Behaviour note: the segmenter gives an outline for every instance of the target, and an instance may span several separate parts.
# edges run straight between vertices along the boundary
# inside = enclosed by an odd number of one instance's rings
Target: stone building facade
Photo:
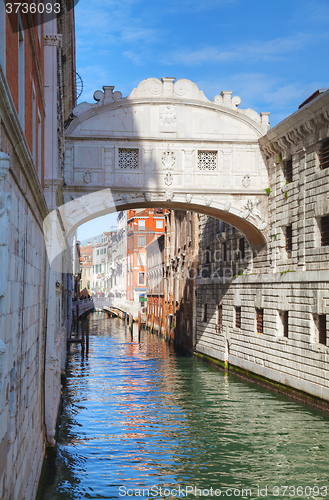
[[[58,53],[61,34],[56,20],[39,25],[37,16],[6,14],[4,1],[0,6],[0,256],[2,271],[0,281],[0,499],[5,500],[35,499],[47,442],[54,445],[55,428],[60,399],[61,372],[65,364],[65,342],[69,318],[68,292],[71,287],[70,277],[59,270],[51,271],[47,258],[43,222],[50,209],[60,202],[56,197],[56,190],[62,179],[60,174],[63,149],[59,132],[64,119],[65,109],[58,109],[58,96],[60,68]],[[67,36],[74,40],[73,23]],[[61,81],[62,89],[69,83]]]
[[[184,344],[192,349],[195,345],[196,319],[196,282],[198,263],[198,256],[199,236],[198,232],[199,226],[198,214],[195,212],[180,210],[171,210],[166,217],[165,261],[166,265],[165,278],[165,311],[166,335],[177,342]]]
[[[269,235],[266,247],[253,255],[244,236],[232,227],[205,216],[200,216],[200,239],[199,272],[197,280],[197,334],[195,351],[324,400],[329,401],[328,367],[329,355],[328,325],[329,315],[329,185],[328,181],[329,155],[329,89],[317,94],[297,111],[272,129],[259,141],[267,161],[269,184],[267,191],[269,198]],[[250,206],[250,211],[257,209]]]
[[[165,273],[165,235],[163,234],[146,246],[147,258],[147,319],[147,325],[152,331],[155,330],[162,334],[165,332],[165,324],[166,320],[165,315],[164,279]],[[144,305],[142,304],[142,310]]]

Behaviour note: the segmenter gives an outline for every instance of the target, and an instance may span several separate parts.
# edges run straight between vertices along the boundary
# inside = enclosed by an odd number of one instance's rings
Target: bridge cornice
[[[157,106],[170,105],[174,106],[191,107],[210,110],[232,117],[246,124],[253,129],[259,137],[265,134],[268,129],[268,117],[269,113],[261,113],[260,115],[255,111],[251,109],[239,109],[238,107],[242,100],[237,96],[232,97],[232,91],[223,91],[211,101],[198,88],[195,83],[185,79],[181,79],[175,82],[175,78],[162,78],[161,81],[155,78],[150,78],[142,81],[128,96],[122,99],[122,95],[119,91],[113,92],[114,86],[104,86],[103,91],[97,90],[94,94],[94,99],[98,102],[92,103],[83,102],[74,109],[73,113],[76,117],[68,128],[66,133],[69,137],[80,124],[96,116],[100,116],[105,113],[122,108],[129,108],[148,105],[153,106]]]
[[[212,102],[206,103],[197,101],[176,99],[172,98],[165,99],[154,98],[151,100],[146,98],[133,100],[128,97],[119,102],[115,102],[102,105],[98,103],[93,104],[89,104],[88,109],[82,111],[85,108],[81,107],[81,111],[71,123],[66,131],[66,136],[68,140],[79,125],[88,120],[107,113],[112,110],[116,110],[122,108],[131,108],[148,105],[152,106],[157,105],[171,105],[211,110],[234,118],[248,125],[261,137],[267,132],[267,128],[257,123],[251,118],[243,113],[248,110],[231,109]],[[74,112],[78,113],[79,104]],[[258,113],[254,112],[254,117]],[[81,103],[83,105],[89,103]]]

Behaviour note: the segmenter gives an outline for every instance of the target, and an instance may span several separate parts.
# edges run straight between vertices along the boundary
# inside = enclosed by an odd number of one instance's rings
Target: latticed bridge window
[[[328,139],[324,141],[321,147],[319,154],[319,160],[320,168],[323,169],[328,168],[329,166],[329,139]]]
[[[198,168],[201,170],[208,170],[212,171],[217,169],[217,151],[198,151]]]
[[[120,148],[119,151],[119,168],[124,169],[138,169],[139,165],[138,159],[139,155],[139,153],[138,149],[134,149]]]

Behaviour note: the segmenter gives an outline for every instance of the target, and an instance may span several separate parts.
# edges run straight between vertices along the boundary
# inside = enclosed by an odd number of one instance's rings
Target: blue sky
[[[105,85],[112,85],[126,97],[144,78],[166,76],[191,79],[211,99],[223,90],[232,90],[233,94],[241,97],[240,108],[254,108],[257,112],[269,111],[272,127],[297,109],[299,104],[317,89],[329,86],[329,0],[278,0],[271,2],[252,0],[171,0],[152,2],[148,0],[80,0],[75,10],[76,32],[77,70],[84,82],[84,91],[79,101],[93,102],[93,92]]]

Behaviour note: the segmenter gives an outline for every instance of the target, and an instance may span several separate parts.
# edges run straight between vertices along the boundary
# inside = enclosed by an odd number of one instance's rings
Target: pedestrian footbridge
[[[192,81],[169,78],[156,79],[151,78],[143,81],[126,97],[109,85],[94,93],[95,103],[81,103],[74,110],[74,118],[66,130],[65,149],[64,184],[61,189],[63,205],[58,209],[67,235],[89,220],[119,210],[148,207],[178,208],[211,215],[231,224],[244,233],[254,248],[261,247],[266,243],[268,231],[267,189],[269,185],[268,174],[265,160],[258,141],[268,130],[268,113],[257,114],[253,109],[240,109],[240,98],[224,90],[211,101],[204,94]]]

